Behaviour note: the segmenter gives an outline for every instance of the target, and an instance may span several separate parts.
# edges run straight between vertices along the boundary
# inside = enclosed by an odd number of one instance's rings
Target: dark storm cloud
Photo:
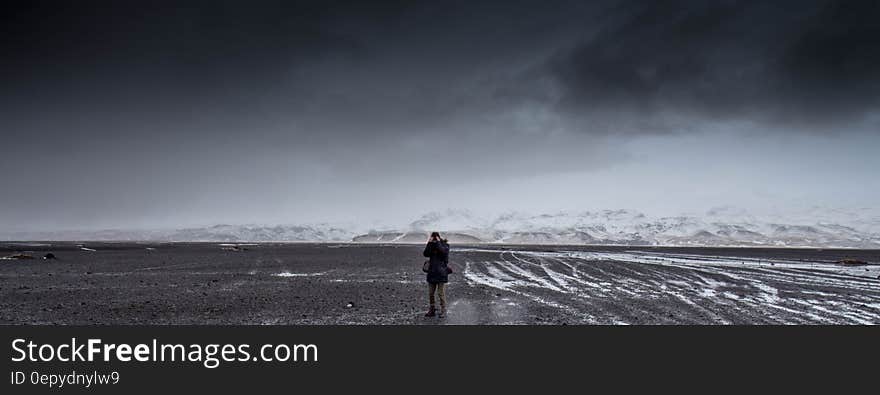
[[[3,80],[10,94],[2,96],[9,105],[29,105],[28,100],[47,105],[94,107],[104,112],[133,110],[148,115],[169,115],[179,111],[232,110],[247,106],[254,92],[269,91],[306,61],[327,56],[342,56],[359,51],[358,44],[343,32],[334,31],[331,22],[338,11],[375,23],[386,15],[386,9],[379,4],[369,7],[346,3],[331,9],[318,2],[266,2],[258,7],[248,7],[239,2],[168,2],[128,3],[107,1],[54,3],[28,2],[4,11]]]
[[[758,2],[754,1],[566,2],[303,2],[275,1],[252,3],[219,1],[154,3],[88,2],[60,3],[27,2],[3,11],[3,104],[9,116],[41,110],[53,114],[97,112],[102,120],[128,114],[139,121],[154,119],[192,121],[194,115],[223,126],[254,126],[245,120],[257,118],[269,123],[295,123],[303,130],[349,138],[378,133],[387,135],[435,133],[436,126],[527,109],[551,110],[565,127],[605,133],[643,131],[667,126],[696,125],[701,120],[741,120],[795,126],[853,121],[878,107],[880,73],[880,4],[866,1]],[[487,125],[456,127],[458,133],[477,133]],[[187,131],[211,129],[223,135],[222,128],[212,125]],[[270,134],[264,125],[256,125],[256,134]],[[97,134],[99,129],[90,124],[82,127]]]
[[[652,124],[638,124],[637,131],[692,124],[699,119],[720,120],[744,120],[788,126],[825,128],[860,119],[866,113],[877,110],[880,97],[880,3],[869,1],[770,2],[748,1],[663,1],[659,2],[626,2],[612,9],[598,34],[583,41],[572,50],[565,51],[550,62],[549,68],[558,79],[562,91],[560,107],[571,113],[602,120],[612,114],[612,122],[646,119]],[[664,125],[662,119],[670,114],[674,122]]]
[[[14,66],[30,66],[33,74],[57,72],[59,67],[71,67],[71,73],[112,72],[111,77],[134,75],[143,70],[172,71],[191,78],[211,77],[218,73],[251,69],[281,68],[298,58],[348,50],[355,43],[332,26],[339,14],[355,16],[366,23],[382,23],[382,19],[393,16],[396,8],[377,3],[366,6],[355,2],[329,7],[320,2],[265,1],[254,7],[248,7],[246,3],[229,1],[124,3],[115,1],[99,2],[43,2],[35,1],[8,6],[4,11],[4,57]],[[243,79],[255,79],[256,75],[242,75]],[[137,66],[132,71],[118,66]]]

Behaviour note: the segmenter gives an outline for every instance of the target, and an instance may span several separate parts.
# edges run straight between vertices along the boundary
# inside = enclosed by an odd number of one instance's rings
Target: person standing
[[[449,248],[448,240],[442,238],[438,232],[432,232],[424,250],[423,256],[429,258],[426,270],[426,280],[428,284],[429,309],[425,316],[428,317],[433,317],[437,315],[435,304],[435,292],[439,298],[440,306],[439,318],[445,317],[447,304],[445,289],[448,281],[448,276],[451,271],[448,265]]]

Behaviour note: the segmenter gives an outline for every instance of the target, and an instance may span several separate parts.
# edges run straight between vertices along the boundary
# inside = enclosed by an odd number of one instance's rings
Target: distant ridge
[[[1,239],[14,241],[52,240],[67,241],[266,242],[344,242],[367,243],[423,243],[431,231],[440,231],[453,243],[555,244],[635,245],[711,246],[880,248],[880,215],[869,209],[849,211],[814,208],[803,213],[763,217],[756,216],[739,209],[717,208],[700,215],[653,217],[631,210],[565,211],[537,214],[509,212],[494,216],[479,216],[467,210],[430,211],[405,225],[378,230],[363,229],[355,225],[325,224],[281,225],[220,225],[168,230],[110,230],[88,231],[12,232],[0,234]]]
[[[365,243],[425,243],[431,232],[409,231],[411,232],[372,232],[365,234],[356,236],[352,238],[352,242]],[[448,239],[450,243],[485,243],[485,241],[473,236],[464,233],[446,232],[442,236]]]

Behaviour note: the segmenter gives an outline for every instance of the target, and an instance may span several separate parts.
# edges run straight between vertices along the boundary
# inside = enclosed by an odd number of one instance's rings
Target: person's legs
[[[434,294],[438,284],[430,283],[429,282],[428,287],[429,310],[425,315],[430,317],[435,315],[435,298]]]
[[[440,301],[441,313],[439,314],[444,315],[446,314],[446,306],[447,306],[445,293],[446,283],[440,283],[438,284],[437,285],[437,290]]]

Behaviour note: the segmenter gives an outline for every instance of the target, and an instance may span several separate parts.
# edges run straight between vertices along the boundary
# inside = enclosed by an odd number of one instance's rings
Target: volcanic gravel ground
[[[0,243],[0,257],[23,251],[38,258],[52,251],[57,260],[0,260],[0,324],[674,324],[880,324],[880,250],[854,250],[528,246],[453,246],[451,261],[455,270],[447,290],[450,305],[446,319],[423,317],[427,302],[420,246],[349,244],[264,244],[243,246],[247,251],[230,251],[216,243],[139,244],[131,243],[85,243],[86,251],[71,243]],[[846,267],[833,262],[846,257],[868,261],[870,265]]]

